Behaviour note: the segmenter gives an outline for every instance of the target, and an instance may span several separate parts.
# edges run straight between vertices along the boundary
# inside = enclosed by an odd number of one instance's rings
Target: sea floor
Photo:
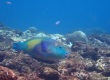
[[[75,42],[70,48],[71,51],[69,55],[64,59],[62,59],[56,62],[51,63],[39,61],[33,58],[29,55],[22,52],[18,52],[12,49],[12,46],[14,42],[18,41],[22,41],[27,39],[34,38],[36,34],[41,34],[42,38],[44,36],[50,36],[50,34],[40,33],[41,32],[32,34],[32,30],[30,33],[29,30],[24,32],[18,31],[2,26],[0,30],[0,80],[110,80],[110,34],[104,34],[106,33],[98,34],[90,34],[88,37],[88,43],[80,42]],[[63,37],[63,38],[65,38],[64,34]],[[60,36],[61,37],[62,39],[62,36]],[[52,34],[51,35],[52,37]],[[54,37],[54,34],[53,35]]]

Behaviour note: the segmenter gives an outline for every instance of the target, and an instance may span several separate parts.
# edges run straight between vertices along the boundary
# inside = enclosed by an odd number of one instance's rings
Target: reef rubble
[[[22,41],[26,41],[26,40],[38,37],[48,37],[59,41],[65,43],[63,44],[68,45],[66,36],[65,35],[55,34],[47,34],[39,32],[34,32],[38,30],[37,29],[32,27],[33,28],[28,28],[31,30],[23,31],[25,32],[15,30],[8,28],[3,28],[4,25],[0,25],[1,26],[0,31],[0,80],[110,80],[110,43],[109,45],[110,39],[110,34],[101,34],[95,35],[92,34],[86,37],[87,39],[88,37],[88,43],[81,41],[72,42],[72,46],[68,49],[71,49],[71,51],[69,55],[67,55],[65,59],[62,59],[54,63],[48,63],[37,60],[33,58],[27,54],[24,54],[22,51],[18,52],[12,49],[12,46],[14,42]]]

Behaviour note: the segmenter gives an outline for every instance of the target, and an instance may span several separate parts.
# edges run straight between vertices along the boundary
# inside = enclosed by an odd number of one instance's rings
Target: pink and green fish
[[[13,44],[13,49],[18,50],[16,51],[21,51],[21,50],[33,57],[37,59],[46,60],[57,61],[57,60],[65,58],[65,56],[69,53],[66,46],[65,47],[62,43],[52,39],[48,38],[37,38],[35,39],[30,40],[23,42],[18,42]]]

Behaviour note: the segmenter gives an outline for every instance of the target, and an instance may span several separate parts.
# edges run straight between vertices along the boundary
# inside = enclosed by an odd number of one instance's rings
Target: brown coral
[[[60,76],[59,72],[53,69],[48,67],[45,67],[41,70],[40,71],[39,77],[40,77],[46,80],[59,80],[59,76]]]
[[[17,77],[15,73],[13,73],[15,72],[5,67],[0,66],[0,80],[17,80]]]

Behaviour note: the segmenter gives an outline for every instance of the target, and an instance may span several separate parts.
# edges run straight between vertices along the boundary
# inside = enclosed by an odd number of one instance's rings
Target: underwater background
[[[110,31],[110,0],[0,0],[0,80],[110,80]]]
[[[0,22],[1,22],[10,27],[14,29],[19,29],[24,31],[30,27],[35,27],[39,30],[48,33],[55,33],[64,34],[75,31],[76,30],[81,30],[86,32],[91,30],[92,29],[98,29],[104,31],[109,32],[110,28],[110,0],[30,0],[0,0]]]

